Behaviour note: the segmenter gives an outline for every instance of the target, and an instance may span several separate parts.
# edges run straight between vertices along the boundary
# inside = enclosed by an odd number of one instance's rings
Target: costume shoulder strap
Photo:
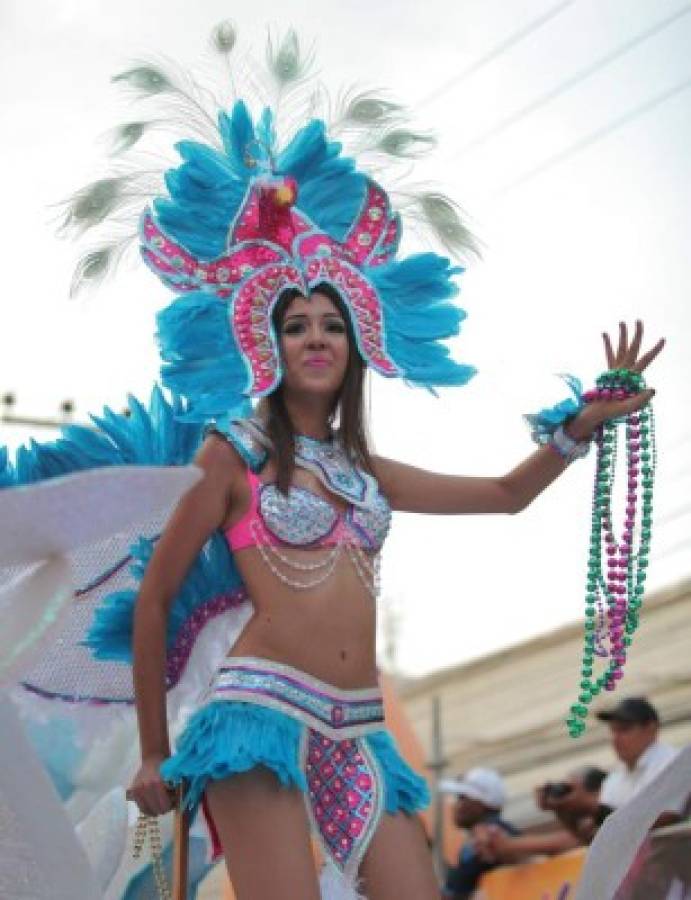
[[[262,469],[269,457],[269,450],[266,444],[258,439],[259,433],[254,426],[254,420],[250,418],[245,419],[233,418],[229,416],[222,416],[207,424],[204,434],[216,433],[229,442],[246,463],[250,470],[256,473]]]

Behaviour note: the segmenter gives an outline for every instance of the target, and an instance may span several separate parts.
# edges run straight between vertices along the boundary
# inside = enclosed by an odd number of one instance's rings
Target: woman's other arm
[[[142,765],[128,793],[146,814],[160,814],[171,808],[171,802],[158,771],[160,763],[170,755],[165,699],[166,625],[170,606],[191,565],[213,531],[221,525],[233,500],[232,488],[241,464],[235,452],[220,437],[211,435],[205,442],[194,461],[203,471],[203,477],[181,500],[158,541],[146,570],[135,606],[133,644],[134,684]]]

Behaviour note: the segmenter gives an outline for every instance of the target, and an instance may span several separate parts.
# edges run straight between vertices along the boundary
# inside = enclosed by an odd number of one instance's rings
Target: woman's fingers
[[[152,783],[148,785],[131,788],[126,791],[126,799],[134,801],[142,814],[150,816],[162,815],[170,811],[174,805],[174,799],[171,793],[163,781],[159,783]]]
[[[663,348],[665,344],[665,339],[663,338],[656,343],[653,348],[642,356],[632,367],[634,371],[640,373],[653,361]]]
[[[633,339],[625,354],[624,358],[621,363],[621,366],[625,368],[631,368],[636,362],[642,341],[643,333],[643,324],[641,320],[637,320],[635,326],[635,330]]]
[[[147,798],[138,791],[130,790],[126,792],[126,799],[130,801],[135,802],[141,814],[149,816],[153,816],[157,815],[153,806],[147,799]]]
[[[623,368],[640,373],[655,359],[665,345],[665,338],[658,341],[653,348],[638,358],[643,339],[644,327],[641,320],[636,320],[634,334],[629,346],[628,339],[628,329],[625,322],[619,322],[618,341],[616,352],[614,352],[611,340],[608,333],[603,333],[603,338],[608,369]]]
[[[604,332],[603,335],[603,339],[605,348],[605,352],[607,361],[607,365],[609,369],[613,369],[615,366],[615,359],[610,338],[609,337],[608,333]]]

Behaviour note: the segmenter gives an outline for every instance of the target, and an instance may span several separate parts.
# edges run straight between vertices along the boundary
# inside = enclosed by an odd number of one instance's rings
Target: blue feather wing
[[[79,703],[114,704],[131,703],[133,697],[131,669],[121,663],[130,663],[133,615],[138,586],[169,511],[147,522],[137,523],[125,534],[116,534],[94,546],[78,551],[71,560],[77,583],[76,597],[52,652],[48,653],[23,676],[22,685],[29,691],[40,696]],[[156,385],[148,407],[130,397],[128,414],[119,414],[107,409],[94,419],[95,429],[70,425],[57,441],[21,448],[13,466],[6,451],[0,452],[0,487],[27,484],[86,469],[126,465],[185,465],[194,457],[203,437],[203,425],[183,421],[185,408],[179,400],[168,401]],[[190,570],[172,606],[167,629],[168,668],[167,672],[168,688],[175,687],[181,679],[197,637],[208,622],[223,613],[245,606],[246,594],[227,544],[219,533],[208,541]]]

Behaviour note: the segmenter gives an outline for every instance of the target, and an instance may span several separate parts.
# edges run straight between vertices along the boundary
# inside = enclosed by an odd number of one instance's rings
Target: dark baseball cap
[[[609,710],[605,710],[597,713],[597,718],[608,723],[612,721],[618,722],[642,724],[653,722],[659,722],[659,716],[656,709],[645,697],[628,697],[622,699],[616,706]]]

